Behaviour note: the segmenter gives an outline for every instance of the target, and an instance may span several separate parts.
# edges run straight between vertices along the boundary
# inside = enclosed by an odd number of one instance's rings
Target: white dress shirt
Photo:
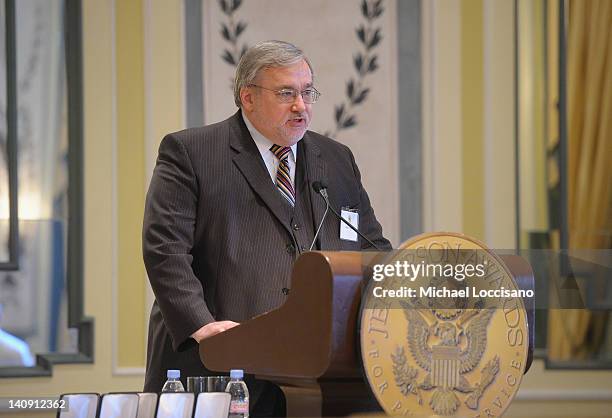
[[[256,145],[267,168],[273,183],[276,184],[276,177],[279,164],[279,160],[270,149],[275,144],[259,132],[252,124],[246,115],[242,113],[243,118],[248,129]],[[296,160],[297,154],[297,143],[291,146],[291,151],[288,155],[288,162],[292,184],[295,185]]]

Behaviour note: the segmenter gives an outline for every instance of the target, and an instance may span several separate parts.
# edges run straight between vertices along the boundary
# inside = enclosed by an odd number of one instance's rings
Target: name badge
[[[340,226],[340,239],[354,242],[358,242],[358,236],[356,232],[352,229],[343,221],[341,221]],[[359,213],[353,209],[343,208],[341,211],[341,217],[348,221],[349,223],[357,229],[359,228]]]

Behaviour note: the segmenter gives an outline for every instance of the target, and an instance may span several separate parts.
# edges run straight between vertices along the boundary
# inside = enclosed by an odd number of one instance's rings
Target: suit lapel
[[[322,157],[320,149],[311,135],[307,132],[302,140],[303,144],[303,150],[306,163],[307,177],[309,181],[308,189],[311,194],[311,202],[315,228],[318,227],[324,214],[326,207],[325,200],[312,189],[312,183],[316,181],[327,180],[327,172],[328,174],[327,164]],[[330,243],[329,235],[331,231],[323,225],[319,238],[321,245],[321,249]],[[327,221],[325,225],[330,225]]]
[[[287,231],[291,233],[289,225],[290,222],[288,210],[283,206],[284,203],[271,180],[270,175],[252,138],[243,120],[239,110],[231,120],[230,127],[230,146],[237,152],[232,159],[253,190],[262,200]]]

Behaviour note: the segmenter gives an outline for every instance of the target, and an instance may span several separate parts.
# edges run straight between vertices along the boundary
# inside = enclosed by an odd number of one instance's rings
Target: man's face
[[[312,86],[312,75],[308,64],[303,60],[295,64],[285,67],[274,67],[261,70],[253,83],[263,88],[251,87],[243,88],[241,92],[242,108],[256,129],[277,145],[286,146],[292,146],[302,138],[310,123],[312,112],[312,104],[305,104],[300,94],[291,103],[282,103],[274,91],[290,88],[300,92]]]

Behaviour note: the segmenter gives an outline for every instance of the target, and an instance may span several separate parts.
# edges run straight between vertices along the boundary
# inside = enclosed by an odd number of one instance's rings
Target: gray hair
[[[302,60],[307,63],[314,78],[314,73],[310,62],[301,49],[290,43],[276,40],[267,41],[261,42],[251,47],[244,53],[239,62],[236,71],[234,82],[234,97],[235,103],[239,108],[242,105],[240,95],[241,89],[248,86],[253,83],[260,70],[272,67],[283,67],[292,65]]]

